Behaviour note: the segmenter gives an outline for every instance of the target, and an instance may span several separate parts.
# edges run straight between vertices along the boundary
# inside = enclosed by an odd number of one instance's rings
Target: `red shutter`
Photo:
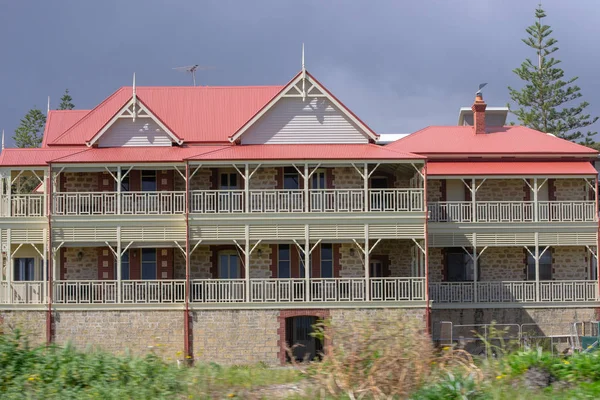
[[[141,279],[140,249],[129,249],[130,273],[130,280],[137,280]]]
[[[141,189],[141,171],[139,170],[131,170],[129,174],[130,191],[140,191]]]
[[[62,247],[61,249],[60,247],[60,255],[58,260],[59,266],[59,279],[61,280],[65,280],[66,266],[66,260],[65,256],[66,248]]]
[[[114,191],[115,187],[115,182],[112,176],[106,172],[101,172],[97,174],[97,191],[104,192],[110,192]]]
[[[219,172],[217,168],[213,168],[212,170],[211,168],[211,176],[210,178],[211,188],[209,189],[214,190],[218,190],[219,186]]]
[[[157,185],[158,191],[173,191],[174,187],[174,170],[163,170],[161,171],[157,171]]]
[[[271,244],[270,247],[271,248],[270,263],[271,277],[272,279],[277,278],[278,278],[278,263],[277,265],[278,257],[278,245],[276,244]]]
[[[100,247],[97,250],[98,269],[97,267],[98,275],[98,280],[115,280],[114,268],[115,264],[114,256],[112,252],[109,248],[105,247]]]
[[[157,251],[157,279],[173,279],[173,248],[158,248]]]
[[[276,189],[283,189],[283,178],[284,174],[283,167],[282,167],[274,169],[276,170],[275,178],[276,182]]]

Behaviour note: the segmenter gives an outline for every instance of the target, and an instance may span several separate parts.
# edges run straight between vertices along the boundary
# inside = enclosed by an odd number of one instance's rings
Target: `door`
[[[238,191],[239,185],[238,174],[234,172],[224,172],[220,174],[220,183],[219,187],[220,191],[218,194],[218,212],[231,212],[236,211],[238,212],[243,210],[242,202],[243,194]]]
[[[316,353],[320,350],[317,341],[312,335],[313,331],[313,326],[317,323],[317,318],[312,316],[300,316],[298,317],[291,317],[286,319],[286,341],[288,345],[292,350],[292,355],[296,361],[312,360],[319,355]]]
[[[14,281],[35,281],[35,258],[15,258],[14,263],[14,273],[13,277]]]
[[[370,206],[372,211],[383,211],[388,209],[392,199],[386,199],[386,192],[383,190],[388,188],[388,183],[387,178],[383,177],[373,177],[370,181],[371,188],[370,193]]]
[[[383,265],[381,261],[377,260],[373,260],[371,261],[370,262],[370,277],[375,278],[379,278],[383,277]]]
[[[142,280],[157,280],[157,260],[156,249],[145,248],[141,250],[142,255],[141,266],[141,276]]]
[[[239,265],[239,258],[236,253],[221,253],[219,256],[219,279],[240,279],[241,277]]]

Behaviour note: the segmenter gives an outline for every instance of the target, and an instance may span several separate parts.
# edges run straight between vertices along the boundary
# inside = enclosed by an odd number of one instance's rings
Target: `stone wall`
[[[269,365],[279,365],[278,355],[279,349],[278,320],[279,310],[208,310],[192,312],[193,328],[193,344],[194,358],[201,362],[214,362],[224,364],[243,364],[263,362]]]
[[[340,245],[340,278],[364,277],[365,274],[364,269],[364,257],[361,251],[358,249],[354,243],[344,243]],[[351,254],[351,249],[353,249],[354,255]]]
[[[271,246],[267,244],[257,246],[252,253],[250,257],[250,279],[261,279],[271,278]],[[240,266],[242,269],[243,267],[241,264]],[[260,255],[258,254],[260,249]]]
[[[61,275],[62,277],[64,272],[64,280],[98,280],[98,247],[66,247],[63,253],[64,257],[62,261],[61,270]],[[81,253],[82,257],[83,258],[79,259],[79,254]]]
[[[122,310],[118,311],[60,311],[55,313],[54,331],[56,344],[63,345],[70,343],[78,349],[95,348],[100,348],[115,354],[124,354],[127,350],[134,354],[142,355],[152,351],[163,358],[173,360],[180,358],[184,349],[183,344],[184,330],[183,326],[184,316],[182,311],[161,311],[149,310],[129,311]]]
[[[211,190],[212,186],[212,170],[208,168],[201,167],[200,170],[195,173],[190,181],[190,190]],[[185,191],[185,182],[175,170],[174,175],[174,191]],[[190,174],[194,173],[194,168],[190,167]]]
[[[504,280],[508,281],[513,280],[520,281],[525,280],[525,249],[518,247],[488,247],[483,253],[479,259],[479,270],[480,274],[479,281],[500,281]]]
[[[429,281],[432,282],[439,282],[443,281],[444,258],[443,255],[442,248],[436,248],[429,248],[428,252],[429,258],[429,269],[428,267]]]
[[[261,168],[250,178],[250,182],[249,189],[275,189],[277,186],[277,176],[278,172],[277,168],[273,167],[268,167],[266,168]]]
[[[211,271],[212,265],[211,257],[212,253],[209,246],[204,246],[200,245],[195,249],[190,258],[190,279],[211,279],[212,277]],[[185,279],[185,259],[182,252],[175,248],[174,259],[174,279]]]
[[[338,189],[342,188],[343,189],[362,189],[364,186],[364,180],[359,174],[354,167],[350,166],[351,167],[337,167],[333,168],[332,174],[333,178],[333,188]]]
[[[554,193],[556,201],[579,201],[586,200],[588,195],[589,188],[583,179],[555,179],[554,182]]]
[[[584,280],[589,278],[590,256],[589,252],[585,247],[579,246],[570,246],[562,247],[552,247],[553,265],[553,272],[552,276],[554,280]]]
[[[390,308],[384,309],[330,309],[330,316],[332,323],[341,324],[348,324],[359,321],[363,321],[366,319],[372,318],[376,316],[384,317],[405,316],[409,318],[414,318],[423,323],[424,328],[425,326],[425,317],[426,313],[424,308],[412,308],[408,309]]]
[[[0,310],[0,333],[3,334],[11,333],[18,330],[25,336],[31,345],[36,346],[43,345],[46,341],[46,311],[24,311]]]
[[[378,259],[383,262],[389,262],[388,266],[391,277],[408,277],[412,276],[412,272],[411,268],[413,263],[412,250],[413,244],[407,240],[399,240],[387,239],[380,242],[375,248],[371,254],[370,259],[374,261]],[[355,277],[364,277],[364,257],[362,252],[352,243],[342,243],[340,247],[340,277],[344,278]],[[351,255],[351,249],[354,249],[354,255]]]
[[[525,196],[524,183],[523,179],[487,179],[480,187],[477,192],[476,197],[476,201],[524,201]],[[477,185],[481,184],[481,180],[476,180]]]
[[[99,190],[98,188],[99,180],[97,172],[63,172],[61,175],[61,184],[59,190],[69,192],[94,192]],[[105,179],[114,180],[110,175],[106,175]]]
[[[428,179],[427,184],[427,202],[437,202],[441,201],[445,197],[442,191],[442,180],[438,179]]]

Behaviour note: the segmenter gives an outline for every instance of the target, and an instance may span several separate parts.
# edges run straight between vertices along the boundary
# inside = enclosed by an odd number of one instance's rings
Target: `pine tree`
[[[74,109],[75,105],[72,102],[72,98],[69,94],[69,90],[67,89],[66,89],[64,94],[61,98],[61,102],[59,105],[58,110],[70,110]]]
[[[597,121],[599,117],[592,117],[584,112],[589,103],[584,101],[577,105],[570,103],[582,96],[580,87],[573,84],[579,77],[564,80],[564,70],[558,66],[561,62],[551,55],[558,50],[557,41],[549,36],[553,33],[549,25],[542,24],[542,19],[547,16],[541,6],[536,9],[535,16],[538,20],[526,29],[529,37],[521,40],[537,52],[537,59],[535,63],[527,59],[517,68],[513,72],[518,75],[521,80],[525,81],[525,85],[520,91],[509,87],[510,96],[517,108],[511,110],[523,125],[543,132],[550,133],[567,140],[574,141],[580,141],[586,144],[594,143],[591,137],[597,132],[582,132],[582,128],[586,128]]]
[[[46,121],[46,117],[39,108],[34,108],[29,111],[21,121],[19,126],[15,131],[13,138],[17,147],[22,148],[41,147],[43,132]]]

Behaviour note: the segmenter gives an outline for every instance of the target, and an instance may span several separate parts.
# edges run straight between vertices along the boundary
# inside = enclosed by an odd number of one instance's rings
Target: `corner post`
[[[365,301],[370,301],[370,254],[369,231],[369,224],[364,224],[364,253],[365,275]]]
[[[471,221],[476,223],[478,219],[477,216],[476,194],[477,191],[476,182],[474,178],[472,178],[471,181],[471,208],[472,206],[471,215]]]
[[[122,192],[122,169],[120,165],[117,168],[117,209],[116,211],[118,215],[122,215],[122,196],[121,198]],[[120,238],[119,241],[120,243]]]
[[[539,212],[538,191],[539,191],[538,184],[538,179],[534,178],[533,190],[534,198],[534,221],[537,222],[539,221]]]
[[[7,294],[7,298],[8,304],[13,304],[13,290],[12,286],[13,268],[14,268],[13,264],[12,253],[11,232],[11,228],[7,228],[6,231],[7,265],[6,268]]]
[[[369,180],[368,163],[365,162],[363,166],[363,180],[364,202],[364,211],[366,212],[370,211],[369,192]]]
[[[474,303],[478,303],[478,282],[479,278],[478,273],[478,265],[477,242],[477,233],[473,233],[473,241],[472,258],[474,271],[473,275],[474,281],[473,289],[474,291],[473,295]]]
[[[244,207],[245,213],[249,213],[250,195],[249,189],[250,183],[249,169],[249,165],[247,162],[244,167]]]
[[[305,231],[304,254],[304,267],[305,289],[305,300],[306,302],[310,301],[310,259],[311,261],[310,253],[311,255],[310,243],[309,226],[307,223],[305,226]]]
[[[250,301],[250,243],[249,230],[249,226],[247,223],[245,226],[245,239],[244,256],[245,262],[244,260],[245,276],[245,286],[246,290],[245,297],[247,303],[251,302]]]
[[[117,242],[116,253],[117,257],[116,261],[117,265],[117,302],[119,305],[122,301],[122,255],[121,232],[121,226],[117,226]],[[120,186],[120,181],[119,185]]]
[[[307,214],[310,210],[309,188],[309,172],[308,163],[305,163],[304,166],[304,180],[303,178],[304,183],[303,187],[304,193],[304,209]]]
[[[536,296],[536,302],[540,302],[540,285],[539,262],[540,258],[539,253],[539,233],[535,232],[534,236],[535,240],[535,250],[534,254],[535,264],[535,276]]]

